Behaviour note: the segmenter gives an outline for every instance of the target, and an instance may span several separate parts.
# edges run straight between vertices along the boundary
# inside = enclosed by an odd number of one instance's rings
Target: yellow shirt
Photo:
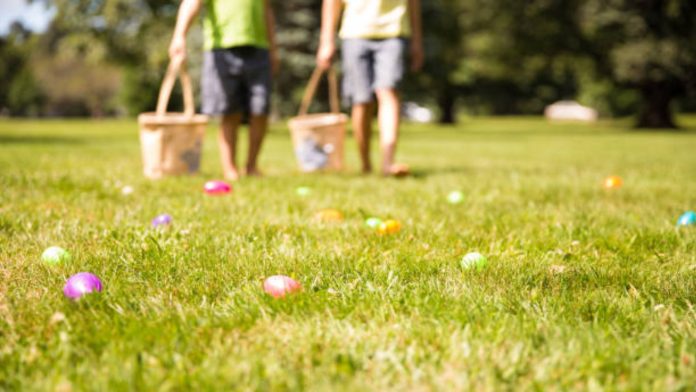
[[[406,37],[410,35],[410,23],[407,2],[409,0],[343,0],[344,4],[343,16],[339,36],[344,39],[348,38],[381,39],[400,37]]]

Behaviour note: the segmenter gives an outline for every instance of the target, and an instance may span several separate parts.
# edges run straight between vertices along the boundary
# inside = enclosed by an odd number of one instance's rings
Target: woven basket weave
[[[305,172],[326,171],[338,171],[343,169],[344,163],[344,150],[345,128],[349,117],[339,112],[337,77],[334,70],[330,68],[327,72],[329,84],[330,113],[307,114],[310,105],[316,91],[317,86],[324,71],[318,68],[313,73],[304,94],[298,115],[290,119],[288,124],[290,129],[296,158],[300,169]]]
[[[172,175],[193,174],[197,173],[200,165],[202,146],[209,117],[195,113],[193,94],[190,77],[184,64],[178,67],[170,63],[160,90],[156,112],[141,113],[138,117],[138,121],[140,129],[140,140],[144,175],[149,178],[154,179]],[[184,99],[184,113],[166,113],[167,107],[177,74],[181,81]]]

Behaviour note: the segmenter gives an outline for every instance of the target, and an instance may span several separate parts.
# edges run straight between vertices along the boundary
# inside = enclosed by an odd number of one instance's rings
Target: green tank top
[[[205,15],[203,20],[204,46],[206,50],[244,46],[253,46],[265,48],[269,47],[264,10],[264,0],[205,0]]]

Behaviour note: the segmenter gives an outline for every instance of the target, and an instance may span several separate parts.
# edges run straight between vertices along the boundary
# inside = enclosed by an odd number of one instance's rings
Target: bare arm
[[[170,60],[176,64],[182,64],[186,57],[186,36],[194,19],[198,14],[202,5],[201,0],[182,0],[178,13],[175,29],[169,49]]]
[[[411,28],[411,45],[410,49],[411,59],[411,67],[412,71],[417,71],[422,68],[424,60],[422,33],[422,24],[420,0],[409,0],[408,2]]]
[[[275,75],[279,70],[279,65],[280,65],[277,51],[277,47],[275,37],[275,19],[273,11],[270,5],[270,0],[264,0],[264,9],[267,33],[267,36],[269,44],[269,53],[271,61],[272,71]]]
[[[342,0],[324,0],[322,6],[322,11],[320,41],[319,48],[317,54],[317,66],[323,69],[329,68],[336,50],[335,43],[335,37],[342,6]]]

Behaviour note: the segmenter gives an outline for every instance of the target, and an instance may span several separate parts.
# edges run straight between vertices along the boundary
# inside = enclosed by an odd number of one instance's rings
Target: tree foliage
[[[502,0],[463,0],[456,3],[460,9],[466,9],[460,22],[464,29],[460,44],[466,48],[459,67],[470,77],[460,81],[471,108],[481,101],[494,113],[539,113],[545,105],[557,99],[575,97],[587,104],[597,107],[606,114],[624,114],[637,111],[639,127],[673,127],[671,106],[675,99],[695,94],[696,88],[696,2],[684,0],[574,0],[510,2]]]
[[[616,84],[630,87],[640,93],[642,100],[638,115],[638,127],[674,127],[671,111],[671,106],[675,98],[695,93],[696,87],[696,3],[690,0],[593,0],[587,1],[583,9],[582,29],[584,33],[593,44],[596,52],[601,54]]]
[[[638,126],[673,127],[672,110],[675,101],[693,102],[696,89],[696,3],[689,0],[535,0],[520,2],[501,0],[429,0],[422,2],[425,37],[426,61],[424,72],[410,77],[404,87],[404,98],[439,108],[441,122],[454,123],[457,111],[486,114],[541,113],[545,106],[557,100],[571,98],[597,108],[604,115],[636,114]],[[56,15],[49,29],[39,37],[7,36],[0,43],[0,79],[12,88],[0,90],[0,106],[15,114],[29,114],[52,107],[58,101],[84,107],[84,111],[94,115],[126,111],[131,114],[152,110],[167,61],[167,48],[177,13],[179,0],[42,0],[56,8]],[[282,64],[281,72],[275,79],[275,112],[281,116],[293,115],[307,79],[313,68],[319,32],[321,0],[273,0],[272,5],[277,19],[277,36]],[[66,64],[85,79],[84,85],[94,86],[96,91],[84,91],[76,81],[48,86],[45,75],[57,72]],[[198,23],[189,36],[190,71],[197,79],[201,60],[202,35]],[[76,90],[71,98],[49,90],[59,88]],[[325,89],[320,89],[319,104],[325,101]],[[101,72],[109,75],[103,81],[96,77]],[[180,107],[180,100],[175,99],[171,108]],[[81,94],[86,102],[77,103]]]
[[[20,24],[16,23],[11,26],[10,33],[4,38],[0,37],[0,86],[4,86],[0,91],[0,112],[12,115],[33,115],[37,114],[44,98],[30,67],[31,50],[35,45],[35,40],[31,37],[30,32],[25,29]]]

